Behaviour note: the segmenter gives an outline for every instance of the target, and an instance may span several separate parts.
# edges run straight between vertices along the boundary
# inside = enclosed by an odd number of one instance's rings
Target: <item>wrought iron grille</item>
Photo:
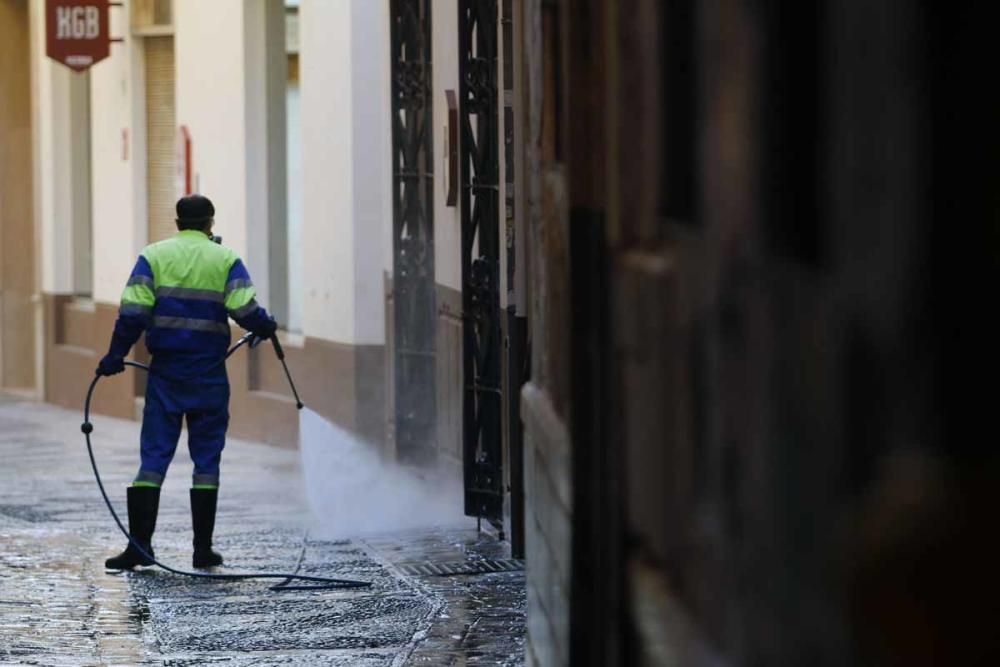
[[[436,433],[435,350],[435,281],[434,274],[432,109],[431,86],[431,0],[391,0],[392,95],[394,200],[393,275],[395,428],[398,455],[401,460],[416,463],[425,462],[433,456]]]
[[[464,360],[463,451],[466,514],[498,522],[502,519],[503,495],[502,454],[502,405],[501,372],[502,348],[499,288],[500,267],[499,128],[497,63],[498,57],[498,0],[459,0],[459,23],[461,152],[460,158]]]

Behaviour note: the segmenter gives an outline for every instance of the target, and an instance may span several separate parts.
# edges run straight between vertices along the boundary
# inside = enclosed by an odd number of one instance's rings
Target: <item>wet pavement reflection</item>
[[[523,571],[509,571],[449,576],[415,575],[412,565],[423,563],[465,563],[509,559],[508,545],[464,527],[335,541],[306,537],[301,573],[372,581],[370,589],[270,592],[265,581],[220,582],[188,579],[152,568],[128,574],[106,574],[102,560],[123,546],[93,484],[79,432],[79,415],[50,406],[0,399],[0,617],[0,664],[75,665],[467,665],[523,665],[525,597]],[[227,558],[227,571],[290,571],[302,551],[306,528],[295,451],[232,440],[226,449],[216,546]],[[189,465],[181,447],[165,487],[154,545],[161,560],[184,568],[190,564],[190,520],[187,493]],[[138,424],[96,417],[95,446],[109,490],[123,511],[124,486],[134,472]]]

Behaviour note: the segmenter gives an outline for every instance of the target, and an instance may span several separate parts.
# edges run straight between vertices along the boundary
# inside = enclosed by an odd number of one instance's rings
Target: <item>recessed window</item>
[[[137,35],[156,35],[173,34],[173,21],[172,0],[133,0],[131,4],[131,20],[133,33]]]

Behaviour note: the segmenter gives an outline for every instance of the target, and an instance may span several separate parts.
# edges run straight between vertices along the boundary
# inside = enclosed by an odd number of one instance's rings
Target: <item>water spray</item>
[[[371,587],[369,582],[297,574],[304,555],[304,546],[294,573],[211,573],[186,571],[175,568],[158,561],[133,539],[114,508],[104,486],[96,461],[91,440],[94,427],[90,420],[91,400],[101,376],[96,374],[89,386],[84,405],[84,421],[80,428],[84,435],[89,458],[98,487],[109,512],[120,530],[136,550],[154,565],[168,572],[193,578],[226,581],[257,579],[278,579],[283,580],[268,589],[273,591],[316,590],[359,588]],[[296,402],[296,409],[302,410],[304,405],[300,399],[285,359],[285,355],[275,334],[271,338],[276,354],[282,365]],[[220,365],[224,364],[239,348],[253,340],[253,334],[248,333],[239,339],[227,352]],[[147,372],[152,372],[149,365],[126,359],[125,365]],[[311,583],[291,585],[294,581]]]

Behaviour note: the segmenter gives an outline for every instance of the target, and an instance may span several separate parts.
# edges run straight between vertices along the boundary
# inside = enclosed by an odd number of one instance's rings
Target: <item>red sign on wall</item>
[[[109,56],[110,48],[109,21],[109,0],[46,0],[46,54],[51,58],[77,71],[81,72]]]

